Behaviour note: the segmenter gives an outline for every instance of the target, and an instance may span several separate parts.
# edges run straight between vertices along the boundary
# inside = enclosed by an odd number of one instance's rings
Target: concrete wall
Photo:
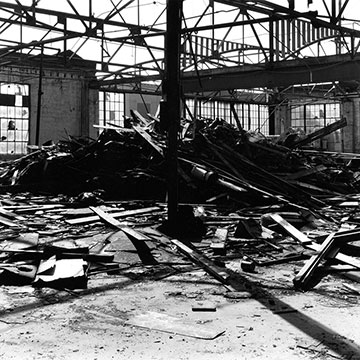
[[[147,113],[150,113],[151,115],[155,115],[158,109],[161,98],[162,97],[154,95],[150,95],[130,94],[125,94],[125,115],[130,117],[130,110],[137,110],[141,115],[146,116]],[[146,105],[145,107],[144,102]]]

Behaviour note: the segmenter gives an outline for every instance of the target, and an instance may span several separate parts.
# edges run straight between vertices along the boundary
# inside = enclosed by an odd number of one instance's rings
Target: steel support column
[[[181,32],[182,4],[183,0],[167,0],[167,29],[165,39],[165,77],[163,87],[164,98],[166,105],[166,111],[161,114],[166,118],[160,120],[167,125],[167,131],[168,147],[166,155],[168,178],[168,221],[171,231],[175,230],[177,221],[178,203],[178,159],[177,155],[178,141],[178,135],[180,120],[180,48]]]
[[[41,50],[39,72],[38,94],[37,101],[37,110],[36,127],[35,140],[35,144],[39,146],[40,144],[40,136],[41,116],[42,97],[43,93],[42,89],[43,71],[43,65],[44,47],[45,46],[41,45]]]

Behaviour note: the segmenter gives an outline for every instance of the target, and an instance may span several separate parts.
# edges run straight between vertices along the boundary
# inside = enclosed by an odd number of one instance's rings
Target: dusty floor
[[[62,291],[48,288],[36,289],[30,286],[1,286],[0,291],[0,337],[0,359],[93,359],[234,359],[360,359],[359,295],[344,288],[344,282],[356,286],[354,282],[335,275],[328,276],[311,291],[305,293],[295,292],[292,287],[292,279],[295,269],[299,269],[301,262],[259,268],[252,274],[237,272],[232,283],[233,290],[240,290],[230,294],[226,288],[202,270],[190,264],[175,267],[161,266],[136,266],[113,275],[101,273],[91,276],[86,290]],[[245,277],[249,282],[245,292],[243,284]],[[237,265],[235,260],[231,267],[236,270]]]

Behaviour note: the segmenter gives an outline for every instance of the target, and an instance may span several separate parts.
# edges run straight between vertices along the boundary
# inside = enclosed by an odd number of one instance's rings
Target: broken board
[[[184,319],[168,315],[150,311],[144,313],[135,315],[126,322],[127,326],[128,325],[136,326],[169,333],[201,339],[212,340],[222,335],[225,331],[220,331],[209,327],[204,325],[200,325],[190,321],[188,319]]]

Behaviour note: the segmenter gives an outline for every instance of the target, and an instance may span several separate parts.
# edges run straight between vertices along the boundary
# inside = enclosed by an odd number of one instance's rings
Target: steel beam
[[[79,14],[75,14],[37,7],[35,9],[35,13],[70,19],[77,20],[85,23],[90,21],[94,23],[98,26],[104,24],[118,27],[131,29],[132,28],[140,28],[138,29],[154,32],[162,32],[163,30],[158,29],[151,26],[139,25],[126,22],[120,22],[111,20],[108,18],[102,19]],[[9,2],[0,1],[0,8],[7,9],[12,9],[19,12],[24,11],[34,11],[34,8],[31,6],[19,5],[8,3]]]
[[[257,0],[255,6],[254,1],[240,0],[215,0],[216,2],[224,4],[235,7],[239,7],[241,9],[250,10],[261,14],[265,14],[269,16],[278,15],[289,15],[294,18],[304,18],[309,20],[315,25],[322,27],[327,27],[331,29],[342,31],[345,33],[351,33],[357,36],[360,36],[360,31],[338,25],[333,22],[328,22],[321,19],[317,16],[317,12],[301,12],[293,10],[288,7],[283,6],[275,4],[269,1],[263,0]],[[333,15],[336,20],[336,8],[333,7],[332,11],[334,15]],[[334,5],[336,0],[332,0]]]
[[[258,88],[265,87],[269,88],[276,87],[284,87],[299,84],[319,83],[333,81],[341,81],[360,80],[360,55],[357,56],[352,59],[347,55],[336,55],[316,58],[308,58],[305,60],[294,60],[283,62],[274,62],[271,69],[263,67],[248,65],[237,67],[218,70],[212,70],[200,71],[198,75],[194,72],[185,73],[182,78],[182,86],[184,93],[194,93],[206,91]],[[201,81],[201,88],[199,87],[199,80]]]

